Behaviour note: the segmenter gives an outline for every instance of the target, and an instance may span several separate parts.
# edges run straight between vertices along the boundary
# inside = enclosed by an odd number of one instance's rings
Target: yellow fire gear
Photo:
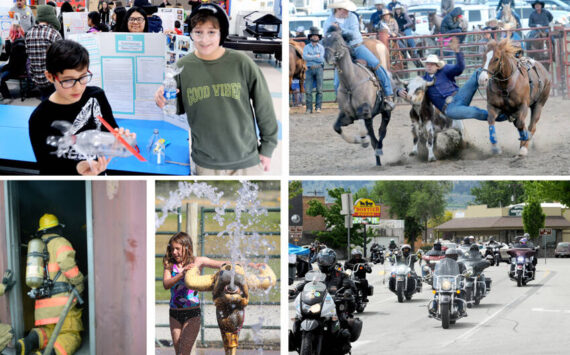
[[[47,249],[49,254],[48,269],[50,279],[56,282],[64,282],[73,285],[81,293],[84,288],[84,277],[77,267],[75,259],[75,251],[68,240],[56,234],[46,234],[41,237],[47,245]],[[36,300],[35,305],[35,328],[32,330],[37,333],[40,340],[40,349],[44,349],[47,345],[48,341],[70,295],[68,292],[51,295],[53,297]],[[73,354],[77,349],[81,342],[80,332],[83,328],[81,317],[81,310],[77,309],[74,304],[68,314],[54,347],[57,354]],[[54,280],[59,271],[61,272],[57,280]]]
[[[1,351],[11,342],[13,335],[11,326],[7,324],[0,324],[0,351]]]
[[[2,296],[6,293],[5,292],[6,285],[5,285],[1,283],[0,284],[0,296]]]

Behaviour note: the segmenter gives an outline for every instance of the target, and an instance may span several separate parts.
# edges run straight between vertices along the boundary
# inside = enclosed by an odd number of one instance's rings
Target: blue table
[[[190,166],[168,163],[161,165],[152,164],[146,151],[146,146],[155,129],[159,130],[160,137],[170,141],[170,145],[166,148],[166,160],[189,165],[189,154],[188,135],[187,131],[171,124],[161,121],[124,119],[116,119],[118,125],[137,133],[137,141],[143,156],[150,161],[142,162],[133,156],[126,158],[113,158],[108,167],[109,173],[132,173],[153,174],[190,175]],[[22,163],[35,164],[36,162],[29,137],[28,128],[28,120],[35,107],[24,106],[0,105],[0,158],[6,165]]]

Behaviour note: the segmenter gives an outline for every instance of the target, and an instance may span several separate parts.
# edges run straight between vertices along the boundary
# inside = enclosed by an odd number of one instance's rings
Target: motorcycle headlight
[[[397,269],[398,274],[402,274],[406,273],[406,266],[402,265],[400,265]]]
[[[311,313],[318,314],[321,310],[321,305],[319,304],[315,304],[309,308],[309,312]]]
[[[517,263],[524,263],[525,261],[525,257],[523,256],[518,256],[517,259]]]
[[[448,280],[444,280],[442,283],[442,290],[447,291],[449,291],[451,288],[451,282]]]

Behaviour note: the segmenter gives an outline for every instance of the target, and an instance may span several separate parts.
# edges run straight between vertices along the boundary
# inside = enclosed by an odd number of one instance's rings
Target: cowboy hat
[[[345,9],[348,11],[356,11],[357,9],[356,5],[351,1],[349,0],[338,0],[340,1],[336,1],[333,3],[328,5],[328,8],[333,9],[338,9],[336,8]]]
[[[534,10],[536,4],[540,4],[542,9],[544,9],[545,5],[545,3],[543,1],[537,0],[535,1],[534,1],[531,5]]]
[[[394,6],[393,10],[395,11],[396,9],[400,9],[404,10],[404,7],[400,4],[398,2],[398,4]]]
[[[491,19],[485,23],[486,26],[491,28],[495,28],[499,27],[499,21],[495,19]]]
[[[423,62],[424,66],[427,63],[432,63],[437,65],[439,67],[437,68],[442,68],[445,64],[445,62],[439,59],[438,56],[434,54],[430,54]]]
[[[384,0],[374,0],[374,5],[380,5],[380,4],[384,5]]]
[[[386,15],[389,15],[393,17],[393,13],[389,10],[385,8],[383,10],[382,8],[382,13],[381,15],[382,17]]]

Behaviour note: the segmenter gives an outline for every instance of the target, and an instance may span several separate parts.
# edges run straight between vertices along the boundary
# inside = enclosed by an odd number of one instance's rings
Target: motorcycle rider
[[[395,250],[398,248],[396,244],[394,239],[391,239],[388,247],[390,251],[394,251]]]
[[[360,264],[364,264],[364,269],[362,270],[355,271],[355,276],[361,280],[361,288],[365,291],[363,292],[364,296],[363,301],[368,302],[367,294],[368,288],[368,281],[366,278],[366,273],[371,273],[372,270],[367,260],[362,257],[362,252],[358,249],[353,249],[351,253],[351,259],[345,262],[344,266],[344,270],[353,270],[355,265]]]
[[[445,253],[442,249],[442,245],[440,241],[438,239],[434,244],[431,250],[430,250],[425,254],[428,256],[440,256],[445,255]]]
[[[445,254],[445,258],[449,258],[454,260],[458,263],[459,269],[460,274],[462,274],[466,271],[466,267],[462,262],[458,261],[459,254],[457,249],[450,248],[446,250]],[[437,308],[437,301],[434,296],[434,300],[430,304],[429,311],[430,315],[435,316]],[[467,316],[464,305],[464,302],[458,302],[458,311],[461,316],[465,317]],[[465,291],[462,289],[458,297],[464,299],[465,295]]]
[[[342,271],[342,266],[336,261],[336,252],[332,249],[327,248],[320,250],[316,258],[319,270],[326,275],[325,284],[329,293],[333,296],[340,288],[345,288],[347,292],[354,292],[356,289],[354,284],[346,273]],[[340,327],[339,336],[345,340],[344,344],[350,348],[351,329],[347,319],[340,319],[339,316]],[[293,339],[298,339],[300,336],[300,320],[296,319],[293,326],[292,335]],[[307,280],[298,284],[295,288],[295,292],[298,293],[302,291],[307,282]],[[336,311],[340,314],[339,310]]]
[[[400,263],[404,264],[409,267],[411,272],[412,278],[416,280],[416,285],[421,285],[421,281],[415,272],[414,265],[418,258],[416,254],[411,252],[411,246],[408,244],[403,244],[401,247],[401,254],[396,256],[396,264]],[[389,285],[391,289],[395,288],[395,284],[396,280],[394,278],[390,278]]]
[[[534,244],[530,241],[528,239],[529,237],[529,233],[525,233],[523,237],[516,244],[515,242],[514,248],[524,248],[535,249],[535,248]],[[532,271],[536,271],[537,259],[534,255],[531,259]]]

